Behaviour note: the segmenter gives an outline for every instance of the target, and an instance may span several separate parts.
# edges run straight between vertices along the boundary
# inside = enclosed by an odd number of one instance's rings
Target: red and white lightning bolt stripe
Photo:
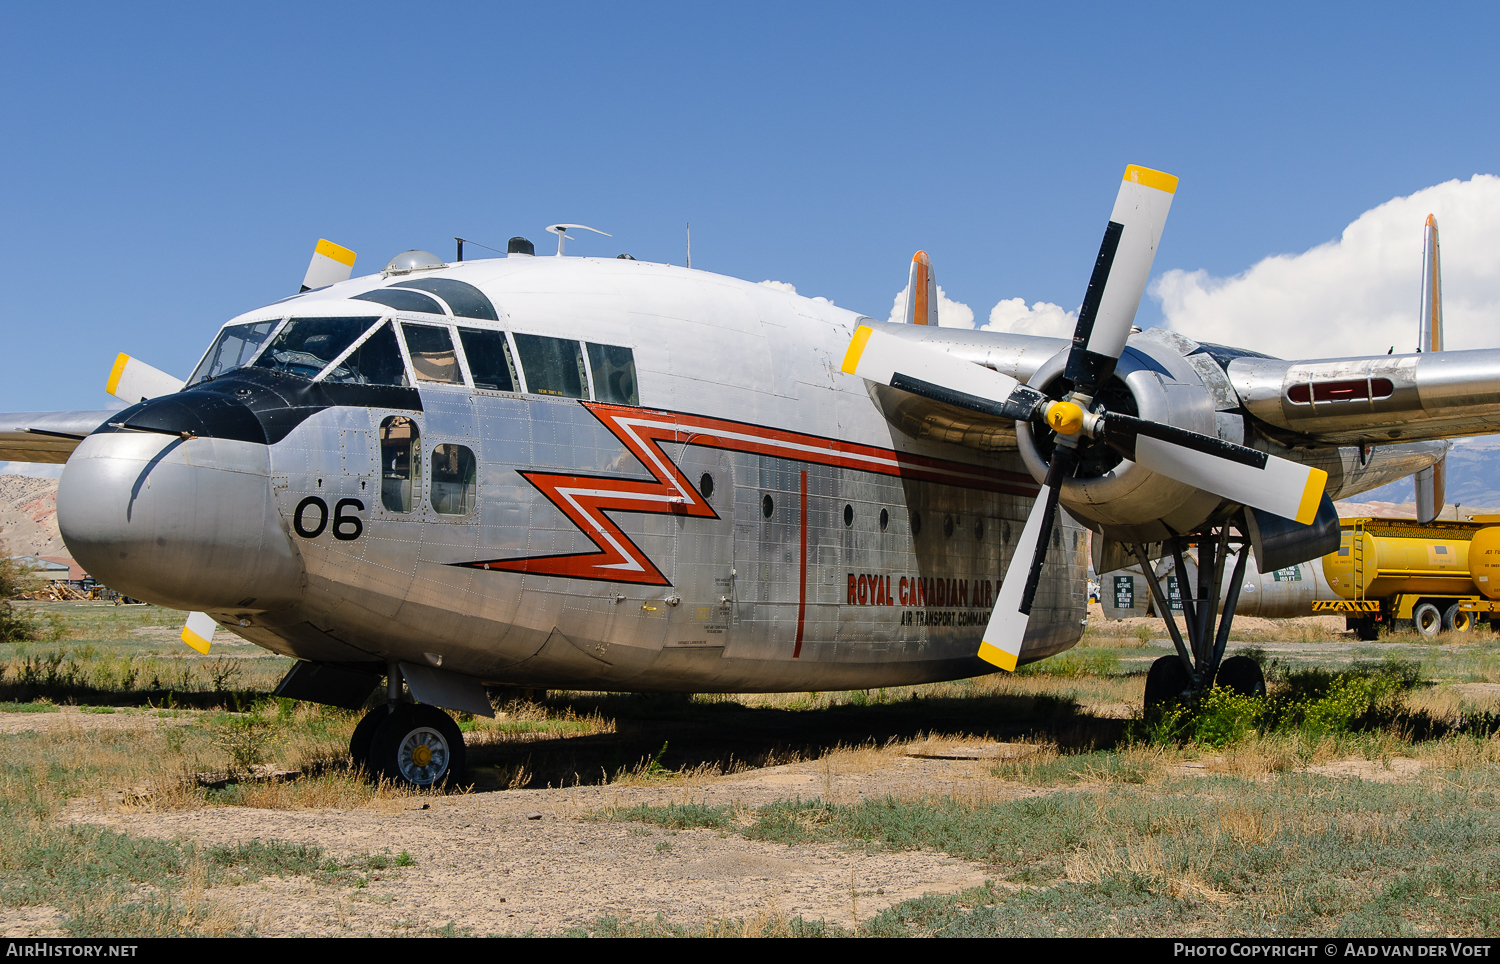
[[[671,585],[669,580],[607,513],[611,511],[719,518],[712,508],[660,446],[665,442],[694,445],[1026,496],[1035,496],[1037,484],[1028,476],[735,421],[592,402],[581,403],[618,438],[653,476],[650,481],[527,471],[519,473],[555,504],[595,545],[598,551],[458,564],[478,568],[650,585]]]

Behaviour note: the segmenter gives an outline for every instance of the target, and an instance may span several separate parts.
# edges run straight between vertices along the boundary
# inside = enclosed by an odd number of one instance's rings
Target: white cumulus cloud
[[[1466,181],[1452,180],[1391,200],[1368,211],[1346,227],[1339,238],[1301,253],[1270,256],[1232,278],[1213,277],[1204,271],[1169,270],[1151,285],[1150,294],[1160,301],[1168,326],[1196,339],[1248,348],[1285,358],[1309,358],[1380,353],[1393,346],[1398,353],[1416,350],[1424,224],[1428,213],[1436,215],[1440,233],[1445,348],[1500,348],[1500,179],[1492,175],[1476,175]]]
[[[1072,338],[1078,317],[1076,311],[1067,311],[1059,305],[1038,301],[1028,308],[1023,298],[1016,297],[1002,300],[991,309],[988,322],[983,328],[987,330],[1066,338]]]

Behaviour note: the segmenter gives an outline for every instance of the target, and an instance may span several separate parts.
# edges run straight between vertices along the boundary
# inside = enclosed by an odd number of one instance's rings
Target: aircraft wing
[[[1500,432],[1500,348],[1298,361],[1251,357],[1235,357],[1226,364],[1229,379],[1247,412],[1264,424],[1325,445],[1437,439]]]
[[[0,460],[7,460],[44,463],[64,463],[81,440],[118,413],[111,410],[83,411],[12,413],[0,413]]]
[[[1228,377],[1233,393],[1213,406],[1221,410],[1240,408],[1283,445],[1329,447],[1446,439],[1500,432],[1500,349],[1465,350],[1313,360],[1280,360],[1203,344],[1191,354],[1214,357]],[[1014,421],[871,382],[870,391],[887,420],[906,434],[986,450],[1017,448]],[[875,326],[890,336],[924,344],[1027,383],[1044,362],[1068,348],[1068,340],[1010,333],[876,322]]]

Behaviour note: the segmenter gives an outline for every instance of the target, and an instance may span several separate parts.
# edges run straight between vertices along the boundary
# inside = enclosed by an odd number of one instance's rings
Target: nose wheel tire
[[[401,703],[381,721],[372,738],[369,761],[372,772],[392,781],[420,788],[432,787],[456,780],[464,770],[466,754],[462,733],[448,714],[434,707]]]
[[[1421,603],[1413,611],[1413,622],[1418,633],[1429,639],[1436,638],[1443,626],[1443,618],[1437,607],[1429,603]]]

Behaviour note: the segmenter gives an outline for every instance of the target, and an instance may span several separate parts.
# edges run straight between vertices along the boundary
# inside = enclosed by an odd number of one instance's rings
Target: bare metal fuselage
[[[91,435],[73,453],[59,489],[59,520],[75,556],[104,582],[149,601],[208,612],[239,635],[276,652],[316,661],[352,664],[423,663],[492,683],[633,690],[760,691],[877,687],[961,677],[990,671],[974,656],[999,582],[1037,490],[1019,455],[913,438],[892,427],[862,381],[838,371],[857,314],[760,286],[662,265],[551,258],[482,262],[449,269],[487,292],[502,312],[492,328],[628,346],[634,351],[641,407],[452,386],[418,385],[420,408],[330,404],[271,444],[122,432]],[[435,512],[427,475],[414,482],[410,512],[390,512],[380,502],[379,425],[391,414],[414,420],[428,465],[436,445],[465,445],[478,457],[477,501],[466,515]],[[1078,641],[1085,610],[1085,531],[1063,512],[1022,657],[1027,661],[1062,651]],[[320,309],[315,297],[250,315],[261,319]],[[321,310],[345,310],[335,285]],[[334,515],[321,525],[308,504]]]

